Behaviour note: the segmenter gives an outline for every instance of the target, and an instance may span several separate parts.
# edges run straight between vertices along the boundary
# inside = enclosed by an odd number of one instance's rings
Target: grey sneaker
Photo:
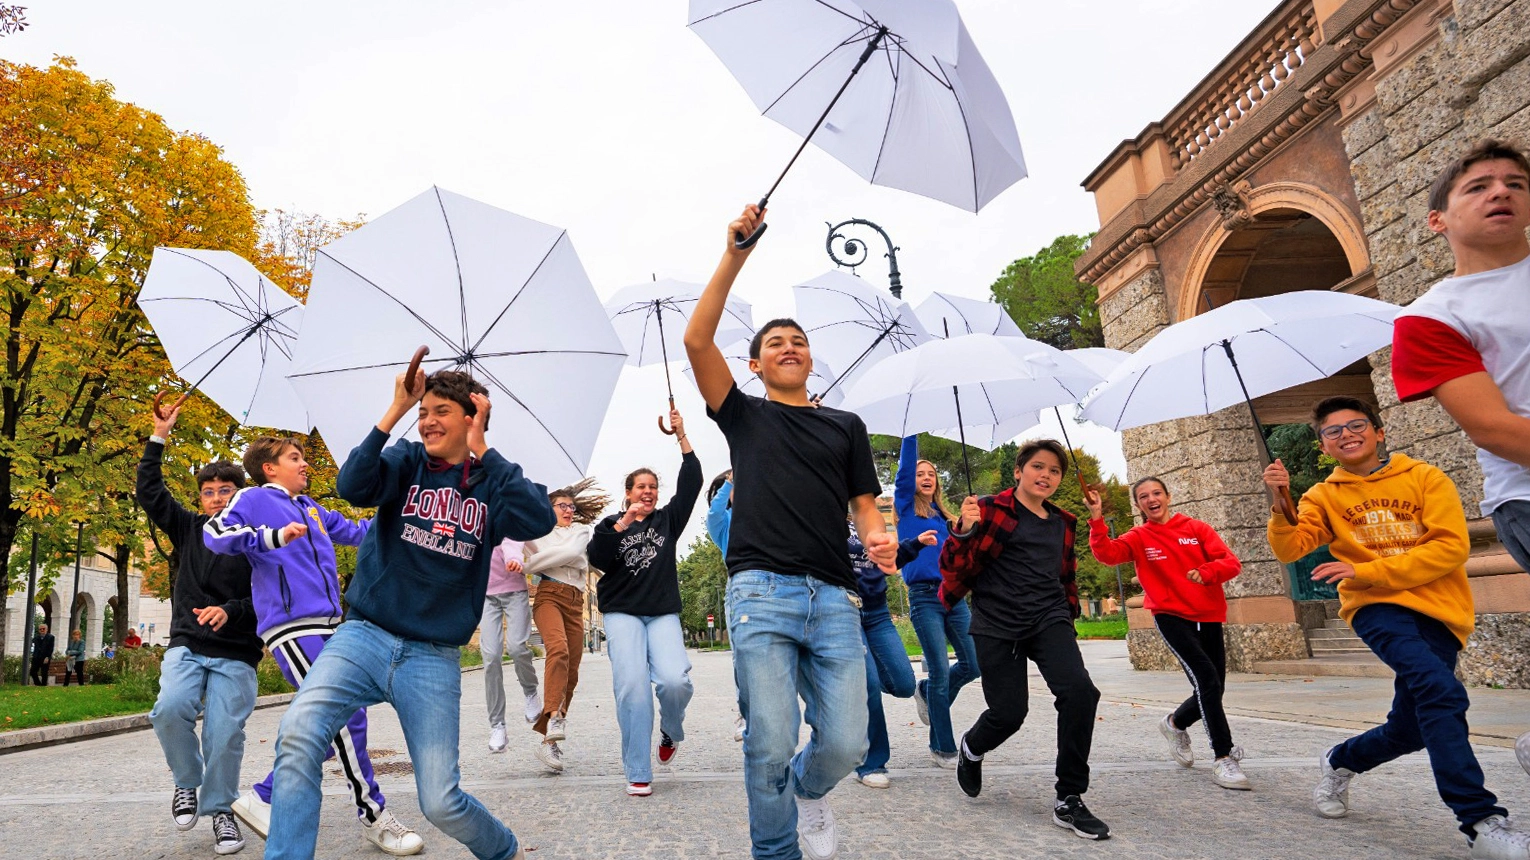
[[[914,693],[914,698],[917,716],[921,723],[926,726],[930,726],[930,721],[928,705],[925,692],[925,686],[927,679],[916,682],[916,687]]]
[[[830,860],[837,856],[837,828],[833,812],[826,798],[811,800],[795,797],[798,819],[797,827],[801,853],[806,860]]]
[[[213,827],[215,840],[214,849],[217,855],[226,855],[236,853],[245,847],[245,842],[234,816],[226,811],[213,814]]]
[[[564,765],[562,752],[555,741],[551,741],[537,745],[536,754],[537,759],[542,763],[547,770],[553,773],[563,773]]]
[[[1513,828],[1503,816],[1493,815],[1472,826],[1476,833],[1472,841],[1470,856],[1474,860],[1530,860],[1530,834]]]
[[[497,724],[491,727],[491,736],[488,742],[489,751],[496,754],[504,752],[507,746],[507,732],[505,724]]]
[[[1515,746],[1517,759],[1522,767],[1528,773],[1530,773],[1530,731],[1518,737]]]
[[[566,719],[563,717],[551,717],[548,722],[547,730],[545,734],[545,740],[552,742],[566,740]]]
[[[943,769],[953,770],[957,768],[958,762],[958,758],[957,753],[943,753],[932,749],[930,752],[931,759],[936,766]]]
[[[1172,713],[1160,721],[1158,727],[1162,735],[1169,744],[1171,756],[1180,766],[1187,768],[1193,767],[1194,757],[1189,733],[1172,725]]]
[[[1325,818],[1335,819],[1347,816],[1349,812],[1349,782],[1356,774],[1348,769],[1332,767],[1330,761],[1332,748],[1320,756],[1321,779],[1313,791],[1313,798],[1316,810]]]
[[[1238,761],[1230,756],[1215,760],[1213,771],[1213,782],[1224,789],[1237,790],[1250,790],[1251,786],[1246,776],[1242,771]]]

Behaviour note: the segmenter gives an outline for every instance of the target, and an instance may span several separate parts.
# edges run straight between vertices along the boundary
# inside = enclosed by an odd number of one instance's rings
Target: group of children
[[[139,471],[140,498],[180,551],[172,639],[153,721],[176,781],[172,812],[182,830],[211,814],[219,854],[243,847],[234,814],[267,838],[267,858],[311,857],[317,833],[322,761],[338,755],[366,835],[390,854],[416,853],[424,843],[388,811],[365,754],[365,706],[387,701],[398,711],[426,818],[482,858],[523,857],[514,834],[458,786],[459,647],[482,622],[490,663],[508,639],[544,766],[561,772],[565,719],[578,674],[583,594],[590,569],[598,569],[629,795],[650,794],[653,762],[674,763],[692,690],[680,626],[675,546],[701,490],[701,471],[677,412],[670,415],[683,456],[674,498],[659,508],[657,474],[643,468],[626,477],[623,510],[598,520],[606,501],[586,482],[548,494],[485,443],[487,392],[464,374],[440,371],[406,391],[401,375],[384,418],[341,468],[336,492],[378,515],[353,524],[307,498],[302,449],[289,440],[260,440],[244,458],[250,489],[237,469],[216,463],[199,473],[202,513],[183,510],[166,494],[158,463],[176,414],[158,419]],[[880,489],[865,426],[856,415],[812,403],[805,387],[813,364],[807,334],[790,318],[766,322],[750,344],[750,370],[764,382],[765,398],[742,395],[714,338],[726,299],[751,250],[732,241],[757,229],[764,213],[751,205],[728,226],[724,256],[693,313],[684,338],[697,386],[731,449],[732,470],[713,484],[706,524],[728,563],[727,598],[752,857],[832,859],[839,839],[828,794],[848,774],[874,789],[888,787],[884,693],[915,699],[933,758],[973,798],[983,790],[982,760],[1017,732],[1029,713],[1027,663],[1034,662],[1056,700],[1058,743],[1052,822],[1086,839],[1108,839],[1111,829],[1084,804],[1098,700],[1074,634],[1076,517],[1049,501],[1069,471],[1069,452],[1050,439],[1020,447],[1011,488],[946,512],[936,469],[905,439],[895,488],[896,534],[889,532],[875,501]],[[1342,616],[1398,677],[1388,722],[1322,754],[1313,804],[1325,818],[1347,815],[1351,779],[1401,755],[1427,749],[1443,801],[1455,812],[1474,858],[1530,860],[1530,841],[1486,788],[1466,731],[1467,694],[1453,670],[1474,623],[1465,516],[1455,487],[1441,470],[1384,448],[1385,432],[1374,407],[1353,398],[1328,398],[1315,407],[1311,423],[1335,471],[1302,497],[1295,526],[1271,511],[1267,539],[1282,562],[1328,544],[1337,561],[1317,567],[1312,578],[1338,584]],[[1515,148],[1489,140],[1445,170],[1431,198],[1430,225],[1450,240],[1459,268],[1399,320],[1393,362],[1403,399],[1435,395],[1481,448],[1488,497],[1483,506],[1521,566],[1530,558],[1530,321],[1503,308],[1530,306],[1530,166]],[[1144,522],[1117,538],[1107,532],[1098,493],[1088,493],[1090,551],[1105,564],[1133,561],[1155,624],[1190,680],[1192,695],[1158,724],[1173,761],[1194,766],[1189,727],[1204,723],[1214,756],[1212,781],[1229,790],[1251,789],[1225,714],[1224,585],[1242,565],[1210,526],[1173,511],[1169,486],[1144,477],[1130,491]],[[280,725],[272,776],[237,800],[238,764],[262,646],[300,690]],[[886,612],[886,577],[901,569],[909,588],[912,620],[925,653],[957,658],[926,660],[926,679],[916,684]],[[525,653],[525,576],[539,573],[534,618],[548,651],[542,694]],[[950,708],[963,685],[981,676],[986,709],[958,739]],[[333,544],[361,547],[342,619]],[[503,680],[490,675],[490,750],[505,749]],[[418,406],[421,441],[384,446],[396,422]],[[1278,460],[1262,476],[1274,492],[1290,484]],[[657,693],[660,740],[649,757]],[[200,751],[192,726],[206,707]],[[798,750],[799,720],[813,730]]]

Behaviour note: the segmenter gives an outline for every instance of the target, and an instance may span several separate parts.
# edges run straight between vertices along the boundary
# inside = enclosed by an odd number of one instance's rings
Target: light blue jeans
[[[604,620],[621,739],[623,768],[628,782],[643,783],[652,782],[652,766],[649,747],[653,740],[654,698],[659,698],[660,730],[677,743],[684,739],[683,723],[687,706],[693,696],[693,686],[689,676],[692,667],[686,652],[679,615],[641,616],[618,613],[605,613]]]
[[[860,612],[850,591],[813,578],[754,570],[731,575],[728,588],[729,631],[741,710],[748,723],[744,741],[745,776],[753,857],[757,860],[798,860],[796,795],[808,800],[823,797],[864,759],[867,749],[867,692]],[[804,716],[812,730],[808,744],[796,752],[800,717]],[[798,695],[805,703],[805,714],[798,714]]]
[[[215,658],[195,654],[183,645],[167,650],[162,659],[159,696],[149,716],[177,788],[199,788],[199,815],[231,812],[231,805],[238,795],[240,770],[245,741],[244,724],[254,708],[258,686],[256,672],[249,664],[230,658]],[[200,745],[195,729],[199,712],[204,716]]]
[[[920,582],[909,585],[910,619],[922,648],[927,676],[920,684],[928,705],[930,750],[954,755],[956,748],[949,707],[963,686],[980,676],[973,639],[969,632],[971,614],[965,599],[948,611],[938,597],[939,583]],[[948,643],[953,647],[956,664],[951,665],[946,656]]]
[[[265,854],[266,859],[313,858],[318,834],[323,763],[334,736],[357,709],[387,701],[397,713],[414,769],[420,808],[432,824],[467,847],[479,860],[508,860],[519,848],[514,834],[461,787],[458,752],[461,711],[461,676],[458,647],[402,638],[367,621],[347,620],[339,627],[318,656],[281,721],[276,744],[270,833]]]

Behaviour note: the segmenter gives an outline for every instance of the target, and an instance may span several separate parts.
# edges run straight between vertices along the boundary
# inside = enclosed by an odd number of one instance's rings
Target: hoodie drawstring
[[[442,459],[434,457],[428,457],[426,467],[429,472],[438,473],[447,471],[455,467],[454,465]],[[470,455],[462,464],[463,472],[459,488],[465,492],[468,488],[468,480],[471,464],[475,459]]]

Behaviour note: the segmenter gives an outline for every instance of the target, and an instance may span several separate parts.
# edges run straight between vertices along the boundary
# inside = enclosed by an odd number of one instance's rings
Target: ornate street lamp
[[[857,218],[830,225],[826,245],[826,251],[836,265],[850,268],[853,274],[856,267],[865,263],[869,256],[869,248],[864,240],[846,236],[841,232],[842,228],[861,226],[867,227],[879,234],[886,244],[888,251],[884,256],[890,261],[889,290],[894,298],[901,298],[901,277],[896,258],[896,252],[900,249],[895,246],[885,230],[878,225],[867,220]],[[848,260],[839,256],[835,250],[835,240],[842,242],[842,249]]]

